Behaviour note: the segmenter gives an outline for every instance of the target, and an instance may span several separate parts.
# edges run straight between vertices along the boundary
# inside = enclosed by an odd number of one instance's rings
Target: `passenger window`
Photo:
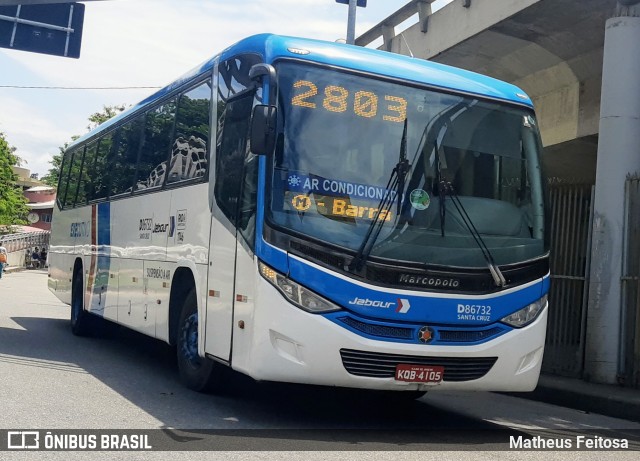
[[[67,150],[64,155],[59,179],[58,191],[57,196],[59,204],[62,208],[66,205],[65,198],[68,187],[69,176],[70,166],[72,161],[73,155],[73,151]]]
[[[83,156],[83,148],[73,150],[72,155],[72,160],[70,166],[68,185],[65,197],[65,207],[73,207],[75,202],[79,179]]]
[[[108,197],[110,175],[108,159],[113,146],[113,133],[108,133],[101,138],[98,144],[97,151],[95,157],[90,164],[87,165],[87,170],[92,182],[91,194],[88,198],[89,201],[101,200]]]
[[[175,119],[175,112],[176,104],[174,99],[146,113],[144,140],[140,155],[138,170],[134,191],[140,191],[159,188],[164,184],[167,171],[167,163]]]
[[[180,96],[176,120],[176,126],[174,139],[171,150],[171,155],[167,183],[174,183],[204,177],[207,168],[209,136],[209,121],[211,94],[211,82],[208,81]]]
[[[110,196],[125,194],[131,192],[135,176],[137,160],[141,143],[141,136],[143,123],[141,119],[137,119],[123,125],[118,131],[117,142],[114,152],[114,157],[110,190],[111,190]]]
[[[92,168],[95,162],[95,158],[97,146],[97,142],[94,142],[86,147],[82,171],[81,170],[80,181],[77,196],[76,204],[83,205],[88,202],[89,198],[93,196],[93,191],[91,179],[88,172],[89,168]]]

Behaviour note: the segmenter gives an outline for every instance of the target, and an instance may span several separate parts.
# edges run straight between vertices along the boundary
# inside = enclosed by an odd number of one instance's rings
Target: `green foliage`
[[[50,186],[57,187],[62,165],[63,155],[70,143],[65,143],[65,145],[59,148],[59,152],[53,155],[51,162],[50,160],[51,167],[46,175],[40,179],[41,181]],[[98,126],[126,109],[127,105],[119,105],[117,106],[103,106],[103,110],[92,114],[88,119],[90,123],[87,127],[87,130],[90,131],[94,129]],[[73,136],[71,142],[75,141],[80,136]]]
[[[123,104],[115,106],[103,106],[103,110],[101,112],[97,112],[91,115],[88,119],[91,123],[87,126],[87,130],[90,131],[96,128],[101,124],[117,115],[125,110],[127,106]]]
[[[14,148],[10,147],[8,143],[5,139],[4,134],[0,133],[0,229],[4,226],[18,225],[27,223],[25,218],[29,211],[26,205],[27,202],[19,186],[16,185],[17,176],[13,171],[12,167],[20,164],[20,159],[14,153]]]

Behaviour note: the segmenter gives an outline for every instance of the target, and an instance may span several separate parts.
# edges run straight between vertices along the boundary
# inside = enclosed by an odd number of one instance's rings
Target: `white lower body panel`
[[[532,391],[537,384],[543,356],[547,319],[547,306],[533,323],[521,329],[515,329],[483,344],[464,346],[439,346],[372,340],[358,335],[321,316],[308,313],[288,303],[278,291],[262,278],[258,277],[254,311],[246,317],[245,328],[235,330],[232,367],[258,380],[263,380],[382,390],[457,390],[480,391]],[[497,357],[496,362],[482,378],[454,383],[445,381],[435,385],[396,381],[394,377],[384,378],[363,377],[350,374],[343,365],[340,350],[345,349],[384,354],[419,355],[434,357]]]

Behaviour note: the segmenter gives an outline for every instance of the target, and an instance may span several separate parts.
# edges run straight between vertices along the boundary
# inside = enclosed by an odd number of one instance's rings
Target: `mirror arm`
[[[249,77],[253,80],[257,80],[262,78],[267,77],[267,81],[269,85],[269,104],[275,106],[276,97],[277,77],[275,68],[272,65],[264,63],[260,63],[252,66],[249,71]]]

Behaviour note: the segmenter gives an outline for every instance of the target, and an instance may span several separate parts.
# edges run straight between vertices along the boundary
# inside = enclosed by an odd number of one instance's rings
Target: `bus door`
[[[231,347],[235,308],[247,306],[248,295],[237,291],[240,285],[244,285],[244,279],[253,277],[253,272],[245,267],[252,244],[247,244],[247,230],[256,219],[249,219],[246,204],[245,192],[251,197],[250,188],[244,187],[246,173],[253,175],[253,169],[244,167],[254,156],[249,153],[248,139],[251,114],[256,92],[248,75],[249,68],[260,59],[253,54],[230,59],[220,64],[213,87],[217,95],[217,140],[213,173],[210,179],[212,212],[205,333],[205,352],[226,361],[231,361]]]

